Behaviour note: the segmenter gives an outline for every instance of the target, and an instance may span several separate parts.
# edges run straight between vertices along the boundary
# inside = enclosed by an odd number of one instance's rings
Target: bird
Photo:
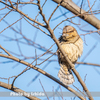
[[[58,40],[62,49],[62,51],[63,49],[68,58],[72,63],[75,67],[75,64],[78,59],[79,58],[80,58],[83,52],[83,41],[77,32],[77,30],[72,26],[67,25],[67,26],[64,27],[63,30],[62,34]],[[74,83],[75,79],[74,81],[74,77],[71,69],[69,64],[68,63],[65,59],[63,55],[59,49],[57,50],[58,60],[58,61],[60,65],[61,66],[59,71],[58,73],[58,77],[59,77],[61,82],[66,85],[70,85]]]

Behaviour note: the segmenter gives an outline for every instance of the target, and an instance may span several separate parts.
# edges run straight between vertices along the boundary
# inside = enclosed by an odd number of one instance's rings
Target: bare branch
[[[37,5],[37,3],[29,2],[20,2],[17,4],[30,4]],[[16,4],[18,3],[14,2],[12,2]]]
[[[59,24],[57,24],[53,30],[55,30],[58,26],[64,22],[69,20],[70,19],[77,17],[81,15],[88,14],[87,12],[85,13],[76,15],[66,19],[61,21]]]
[[[82,0],[80,10],[80,15],[81,13],[82,6],[83,4],[83,0]]]
[[[16,76],[15,77],[12,83],[12,89],[14,85],[16,79],[25,72],[31,68],[28,68],[28,65],[21,73]]]
[[[65,58],[65,59],[69,64],[70,65],[72,70],[76,76],[78,80],[82,86],[84,90],[88,96],[90,100],[93,100],[93,98],[90,93],[85,84],[81,78],[79,74],[74,67],[74,66],[68,58],[67,56],[61,47],[59,43],[54,34],[54,30],[62,23],[65,21],[71,20],[70,22],[72,22],[72,18],[77,17],[79,17],[86,21],[95,27],[95,28],[100,29],[100,22],[95,16],[91,15],[91,13],[95,13],[91,10],[94,4],[93,4],[91,8],[89,4],[89,8],[90,8],[88,12],[85,12],[82,8],[82,6],[83,0],[82,1],[81,6],[81,10],[75,3],[74,4],[72,0],[51,0],[59,4],[57,6],[54,10],[51,14],[51,15],[48,20],[46,18],[44,13],[43,12],[43,7],[45,4],[47,0],[45,0],[44,4],[43,5],[42,7],[40,1],[41,0],[37,0],[38,3],[33,5],[37,5],[39,10],[39,12],[41,15],[43,19],[44,23],[39,23],[41,22],[36,21],[37,17],[39,14],[37,15],[35,19],[30,18],[29,16],[18,9],[18,7],[14,7],[17,5],[22,3],[19,2],[15,3],[10,0],[9,0],[8,4],[6,0],[6,3],[0,0],[0,2],[7,6],[9,10],[9,7],[13,9],[15,11],[19,13],[24,17],[25,15],[26,19],[25,17],[24,19],[33,26],[52,38],[56,44],[57,44],[58,48],[61,52]],[[49,22],[51,19],[53,15],[57,9],[60,5],[64,7],[76,15],[74,16],[73,16],[62,21],[52,30],[49,24]],[[72,92],[80,98],[80,99],[85,100],[85,98],[79,94],[74,90],[68,86],[66,86],[54,77],[42,70],[35,66],[33,66],[33,65],[26,62],[15,57],[11,56],[4,50],[8,55],[6,55],[0,54],[0,57],[4,57],[10,59],[11,59],[18,62],[28,66],[29,67],[36,70],[37,71],[52,79],[53,80],[63,86],[67,89]],[[36,55],[36,59],[34,58],[35,59],[32,63],[35,61],[38,61],[36,60],[50,51],[48,49],[46,52],[41,55],[41,56],[37,57],[37,53]],[[39,27],[41,26],[43,27],[49,31],[50,35],[48,34]],[[24,35],[20,33],[25,40],[30,42],[30,40],[24,36]],[[39,65],[43,63],[50,58],[51,57],[49,57],[39,64],[36,63],[36,65]],[[7,15],[10,13],[8,12],[2,19]],[[31,21],[35,24],[31,24],[30,22]],[[9,27],[13,25],[11,23],[11,25],[7,27],[9,28]],[[15,41],[21,42],[17,39]],[[30,3],[26,3],[28,4],[32,4],[31,1]],[[79,63],[83,64],[83,62],[81,62]],[[32,46],[34,44],[33,42]],[[5,29],[2,31],[3,32]],[[79,64],[78,61],[77,63]],[[20,75],[22,74],[21,72]],[[28,42],[27,43],[28,45]]]
[[[54,81],[58,83],[73,93],[77,96],[82,100],[86,100],[82,97],[84,96],[82,96],[77,92],[70,87],[65,85],[57,79],[51,75],[37,67],[32,65],[33,64],[29,64],[29,63],[24,61],[12,56],[8,56],[3,54],[0,54],[0,57],[2,57],[6,58],[11,59],[20,63],[26,65],[35,70],[41,73]]]
[[[90,65],[100,67],[100,64],[97,64],[85,62],[76,62],[76,64]]]
[[[45,1],[42,6],[42,8],[43,8],[47,1],[48,0],[45,0]]]
[[[0,1],[2,3],[9,7],[13,8],[15,10],[19,13],[24,16],[31,21],[32,21],[43,27],[45,27],[45,25],[29,17],[29,16],[18,9],[15,9],[17,8],[13,6],[13,7],[2,1]]]
[[[34,77],[28,84],[28,86],[34,81],[38,78],[41,73],[38,73],[38,74],[34,76]],[[43,70],[52,62],[48,62],[42,69]]]
[[[100,20],[98,19],[93,15],[86,15],[82,13],[86,13],[82,8],[81,10],[81,14],[83,15],[78,16],[93,26],[98,29],[100,29]],[[61,3],[61,6],[67,9],[76,15],[80,14],[80,7],[79,7],[73,2],[69,0],[66,0],[66,2]],[[61,1],[62,0],[51,0],[59,4]]]
[[[45,34],[49,36],[50,36],[50,35],[37,26],[31,23],[25,18],[24,18],[27,22],[33,26],[41,31]]]
[[[48,97],[43,86],[40,79],[39,80],[39,81],[45,94],[48,100],[50,99]]]
[[[67,56],[61,47],[59,43],[54,34],[53,30],[49,27],[48,26],[48,31],[49,31],[51,35],[53,40],[54,40],[57,45],[59,50],[60,50],[65,58],[65,59],[69,64],[72,70],[76,76],[78,80],[82,86],[88,96],[90,100],[93,100],[93,98],[90,93],[85,84],[81,78],[79,74],[74,67],[74,66],[68,58]]]
[[[12,56],[7,50],[0,45],[0,48],[6,52],[9,56]]]
[[[38,0],[38,5],[40,12],[40,13],[43,18],[44,22],[46,23],[47,27],[44,27],[50,32],[51,36],[51,37],[57,45],[59,50],[60,50],[65,58],[65,59],[69,64],[72,70],[78,79],[78,80],[87,94],[90,100],[93,100],[93,98],[90,93],[85,84],[81,78],[79,74],[74,67],[74,66],[68,58],[67,56],[61,47],[58,41],[55,36],[53,31],[50,27],[48,22],[45,17],[46,16],[42,13],[42,9],[40,5],[40,0]],[[69,1],[70,0],[68,0],[68,1]]]
[[[18,19],[16,22],[15,22],[4,29],[0,32],[0,34],[8,28],[15,24],[16,23],[20,20],[23,18]]]
[[[30,94],[14,86],[13,85],[13,89],[11,84],[9,84],[5,83],[0,81],[0,87],[2,87],[8,89],[17,93],[22,93],[23,96],[29,99],[34,100],[41,100],[34,96],[31,96],[31,93],[29,96],[24,94]]]
[[[5,14],[5,16],[1,18],[0,22],[12,11],[11,9],[9,12]]]
[[[45,17],[45,16],[42,11],[42,8],[40,4],[40,0],[36,0],[38,1],[38,7],[40,11],[41,16],[42,16],[44,21],[46,24],[47,25],[48,23],[48,22]],[[47,26],[46,26],[46,27],[47,27]]]
[[[13,5],[11,1],[9,0],[8,0],[10,3],[13,8]]]
[[[46,61],[50,58],[55,54],[57,53],[55,53],[53,54],[49,57],[39,64],[36,65],[40,65]]]
[[[61,1],[54,10],[50,16],[48,20],[48,22],[49,22],[51,18],[60,5],[62,2],[63,1]]]

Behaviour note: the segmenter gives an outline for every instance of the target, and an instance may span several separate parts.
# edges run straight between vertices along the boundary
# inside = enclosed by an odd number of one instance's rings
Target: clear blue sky
[[[39,76],[35,81],[28,86],[27,86],[30,81],[38,74],[38,72],[32,69],[30,70],[26,72],[18,78],[17,79],[14,85],[19,88],[23,90],[28,92],[33,91],[33,92],[42,91],[43,93],[43,90],[39,80],[40,79],[43,86],[46,92],[52,92],[54,88],[54,92],[58,87],[60,85],[45,76],[41,74]],[[88,89],[92,92],[96,91],[96,92],[100,91],[100,79],[99,81],[100,75],[100,68],[98,67],[86,65],[80,65],[77,69],[83,81],[86,75],[86,80],[85,82]],[[95,44],[97,43],[96,47],[93,50],[89,55],[84,61],[85,62],[100,64],[100,38],[98,34],[96,33],[92,33],[94,34],[86,35],[85,37],[85,41],[83,36],[81,36],[84,42],[84,49],[82,57],[77,61],[81,61],[84,57]],[[32,40],[48,49],[48,48],[54,43],[52,39],[26,22],[23,18],[21,21],[21,27],[23,35]],[[27,43],[28,42],[23,39],[22,40],[22,36],[13,31],[10,27],[0,34],[0,45],[2,46],[6,49],[20,55],[17,42],[12,39],[20,38],[20,41]],[[23,65],[11,60],[0,57],[0,77],[7,78],[8,78],[12,76],[17,75],[21,72],[27,67]],[[81,24],[79,25],[75,25],[69,22],[68,21],[63,23],[54,31],[56,38],[60,38],[59,37],[61,34],[62,30],[65,25],[70,25],[74,26],[79,34],[79,35],[88,33],[84,32],[79,29],[78,26],[85,30],[96,30],[96,29],[84,21],[79,19],[80,18],[73,18],[72,21],[77,24]],[[67,10],[61,7],[54,13],[54,14],[51,20],[50,25],[52,29],[60,22],[68,17],[74,16],[73,15],[73,14]],[[5,22],[6,21],[10,24],[11,24],[18,20],[21,16],[16,12],[13,12],[6,16],[5,19],[0,22],[0,32],[5,28],[8,26]],[[24,13],[29,15],[33,20],[38,13],[38,8],[34,5],[30,5],[30,4],[22,7],[22,9],[20,8]],[[32,46],[26,45],[20,42],[19,44],[22,52],[24,56],[29,57],[31,57],[35,56],[35,50],[34,46]],[[48,73],[52,75],[57,78],[58,71],[60,67],[57,61],[52,61],[54,62],[49,63],[45,69],[44,70]],[[47,19],[48,19],[52,12],[55,8],[58,5],[50,0],[48,0],[43,9],[43,13],[44,13]],[[0,99],[4,100],[8,99],[9,100],[15,100],[19,99],[23,100],[27,100],[26,98],[22,97],[0,97]],[[93,6],[92,10],[96,10],[100,9],[99,5],[100,1],[98,0],[96,1],[94,8]],[[10,10],[5,9],[4,10],[0,10],[0,19]],[[11,27],[15,28],[19,33],[20,27],[20,22],[18,22]],[[75,81],[74,85],[77,86],[82,91],[82,87],[74,75]],[[88,9],[88,4],[86,0],[84,0],[83,7],[83,9],[87,11],[89,8]],[[36,48],[37,55],[40,55],[44,53],[44,51],[42,51]],[[56,44],[51,48],[52,52],[56,52],[57,48]],[[42,69],[48,62],[46,62],[38,66],[36,66]],[[65,88],[61,86],[61,89],[58,90],[61,91],[69,92]],[[5,92],[10,91],[1,87],[0,88],[0,92],[5,91]],[[81,1],[77,0],[74,2],[79,6],[81,5]],[[38,16],[38,18],[39,22],[43,22],[41,16]],[[28,59],[24,61],[26,61],[30,63],[34,60],[32,59]],[[13,54],[11,54],[18,58],[22,59],[24,58]],[[8,81],[3,79],[0,79],[0,81],[8,83]],[[41,58],[45,59],[51,55],[46,55]],[[51,59],[57,60],[57,56],[53,56]],[[89,2],[91,7],[94,1],[95,0],[93,0]],[[4,5],[0,3],[0,9],[4,7]],[[60,16],[65,12],[68,12],[65,16]],[[95,96],[94,100],[99,100],[100,98],[100,97],[96,98]],[[100,19],[99,13],[98,15],[94,15]],[[72,98],[64,97],[65,98],[70,100]],[[12,83],[13,79],[10,79],[10,83]],[[63,100],[58,98],[57,98],[54,100]],[[38,59],[38,63],[42,62]],[[42,0],[41,4],[42,5],[44,0]],[[76,90],[71,84],[70,87],[74,88]],[[0,52],[4,53],[1,49]],[[50,98],[50,100],[53,100],[53,98]],[[45,32],[49,32],[45,30],[44,28]],[[58,16],[62,17],[57,18]],[[78,99],[79,98],[75,99],[78,100]],[[29,0],[24,0],[27,1]]]

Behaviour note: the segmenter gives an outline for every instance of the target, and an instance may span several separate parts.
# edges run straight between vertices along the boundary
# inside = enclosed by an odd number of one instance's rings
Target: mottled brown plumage
[[[72,63],[75,64],[75,63],[80,56],[82,55],[83,49],[83,42],[79,35],[78,34],[75,28],[71,26],[66,26],[63,28],[63,32],[62,35],[59,39],[59,43],[60,43],[62,48],[67,55],[67,56]],[[69,85],[73,83],[74,82],[74,78],[71,71],[69,64],[68,64],[60,51],[58,49],[58,59],[60,66],[61,66],[59,71],[58,76],[60,78],[60,82],[61,80],[65,85]]]

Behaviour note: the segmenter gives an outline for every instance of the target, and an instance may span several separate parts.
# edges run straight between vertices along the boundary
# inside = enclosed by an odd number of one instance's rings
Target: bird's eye
[[[67,30],[70,32],[71,32],[71,30]]]

